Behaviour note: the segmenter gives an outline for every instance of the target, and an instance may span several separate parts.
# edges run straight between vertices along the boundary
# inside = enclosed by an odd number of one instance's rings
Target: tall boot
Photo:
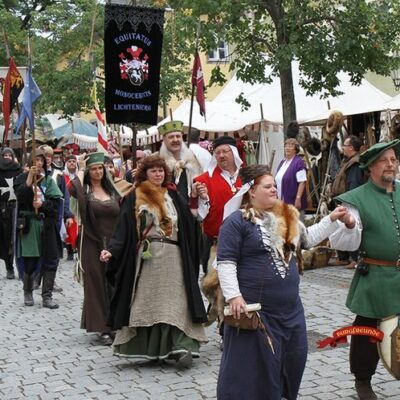
[[[371,381],[369,380],[360,380],[356,379],[355,382],[355,386],[359,400],[377,400],[377,397],[371,386]]]
[[[43,307],[49,308],[51,309],[55,309],[59,307],[59,305],[53,301],[52,296],[52,295],[56,273],[56,271],[46,270],[44,272],[43,270],[42,292],[42,303]]]
[[[7,279],[15,279],[15,276],[13,264],[13,257],[11,256],[9,256],[5,261],[7,273],[6,276]]]
[[[23,281],[24,299],[24,305],[27,306],[32,306],[34,305],[33,294],[33,275],[25,272],[24,275]]]

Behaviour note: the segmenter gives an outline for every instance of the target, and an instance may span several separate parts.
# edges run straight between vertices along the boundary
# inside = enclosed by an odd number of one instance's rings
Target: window
[[[210,52],[208,55],[208,61],[228,61],[228,53],[229,55],[228,49],[228,45],[225,41],[221,40],[218,44],[218,47]]]

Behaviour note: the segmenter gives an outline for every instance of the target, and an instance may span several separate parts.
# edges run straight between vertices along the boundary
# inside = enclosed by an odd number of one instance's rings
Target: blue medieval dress
[[[260,317],[272,342],[272,347],[268,342],[266,334],[261,328],[255,331],[241,330],[225,324],[224,333],[224,348],[220,367],[217,390],[217,400],[267,400],[296,399],[304,370],[307,356],[307,338],[304,311],[299,292],[299,271],[298,262],[294,249],[302,243],[307,247],[317,243],[335,231],[338,227],[336,222],[331,222],[329,217],[325,217],[311,236],[299,219],[297,210],[279,201],[273,212],[267,212],[257,217],[251,215],[249,219],[244,210],[237,210],[225,220],[220,231],[217,253],[217,266],[222,289],[221,268],[235,268],[240,292],[247,304],[261,303]]]

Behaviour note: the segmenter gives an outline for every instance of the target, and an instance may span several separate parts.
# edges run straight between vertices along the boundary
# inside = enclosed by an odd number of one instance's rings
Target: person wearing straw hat
[[[218,399],[238,400],[243,399],[259,400],[270,399],[281,399],[296,400],[307,358],[307,336],[304,312],[299,293],[300,248],[314,246],[332,234],[342,229],[338,219],[343,220],[349,216],[346,207],[338,207],[318,223],[306,229],[299,217],[300,213],[295,207],[278,200],[275,181],[267,165],[253,165],[241,168],[239,173],[243,186],[225,206],[224,213],[224,221],[219,232],[217,254],[217,270],[221,288],[232,315],[237,319],[246,311],[246,304],[260,303],[259,316],[262,324],[255,330],[240,330],[225,323],[224,332],[224,346],[218,379],[217,392]]]
[[[400,183],[395,179],[398,171],[400,148],[400,140],[396,139],[387,143],[382,142],[374,145],[360,155],[360,167],[365,171],[369,171],[369,180],[364,184],[335,198],[337,202],[349,207],[349,211],[356,220],[357,229],[353,229],[353,234],[347,238],[348,242],[353,241],[360,254],[346,301],[346,305],[356,316],[353,324],[377,328],[379,320],[390,316],[400,314],[400,298],[399,294],[400,284],[399,261],[400,257]],[[355,377],[355,387],[360,399],[377,399],[371,385],[371,380],[376,370],[379,358],[376,343],[370,342],[369,338],[364,336],[352,336],[350,350],[350,369]],[[335,242],[331,240],[332,247]]]
[[[81,223],[79,235],[77,241],[79,259],[84,272],[83,286],[84,292],[81,326],[87,332],[97,332],[99,341],[104,345],[112,345],[111,329],[107,324],[111,292],[111,288],[107,284],[105,264],[99,260],[100,251],[107,247],[120,211],[119,201],[120,197],[104,167],[104,152],[95,152],[88,155],[84,154],[79,157],[78,162],[79,170],[76,178],[71,181],[70,192],[73,197],[77,199],[80,219]]]

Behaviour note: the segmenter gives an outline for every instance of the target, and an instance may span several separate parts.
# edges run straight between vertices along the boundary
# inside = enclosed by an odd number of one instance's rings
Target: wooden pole
[[[312,168],[311,164],[307,150],[303,147],[303,151],[308,169],[310,170],[311,174],[310,173],[312,184],[313,184],[314,192],[318,202],[320,201],[320,197],[318,193],[315,178],[312,172]]]
[[[132,134],[132,139],[131,143],[132,153],[132,159],[133,165],[132,167],[134,170],[137,166],[136,152],[137,150],[137,127],[138,127],[137,123],[133,123],[131,124]]]
[[[4,27],[3,26],[2,30],[4,38],[5,47],[6,51],[7,59],[10,60],[11,58],[10,48],[9,48],[7,35]],[[5,143],[5,135],[9,132],[5,132],[4,130],[2,142],[2,146],[4,149]],[[8,129],[10,128],[9,126]]]
[[[193,108],[194,100],[195,86],[192,81],[191,99],[190,104],[189,124],[188,129],[187,143],[189,147],[190,144],[190,139],[192,126]],[[195,57],[197,56],[198,50],[198,43],[200,34],[201,26],[200,19],[198,22],[196,37],[195,52]]]

